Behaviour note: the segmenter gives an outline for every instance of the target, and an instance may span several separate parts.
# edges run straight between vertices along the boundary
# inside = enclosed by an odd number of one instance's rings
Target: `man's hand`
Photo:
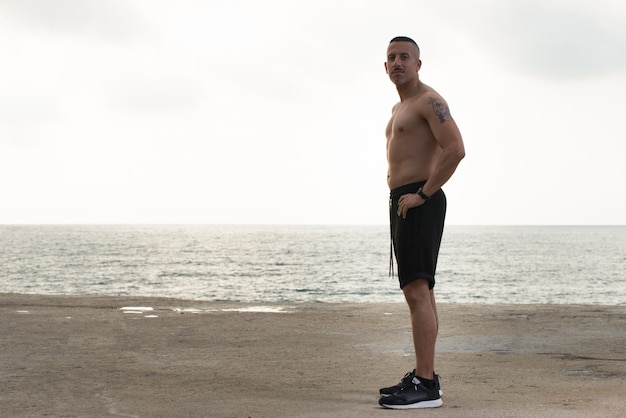
[[[401,218],[406,219],[406,215],[409,209],[421,206],[426,202],[422,197],[417,194],[413,194],[409,193],[411,194],[406,194],[400,197],[398,204],[398,210],[397,215],[403,217]]]

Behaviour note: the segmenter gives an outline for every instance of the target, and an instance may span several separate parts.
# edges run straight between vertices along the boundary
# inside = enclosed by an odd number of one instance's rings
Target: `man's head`
[[[411,44],[415,47],[417,55],[418,60],[420,56],[420,50],[418,45],[412,38],[404,36],[398,36],[393,38],[390,42],[390,44],[397,42],[407,42]]]
[[[417,76],[417,73],[421,67],[420,52],[419,47],[413,39],[405,36],[397,36],[390,41],[387,51],[387,59],[385,63],[385,69],[391,80],[397,85],[402,84],[413,79],[413,75]]]

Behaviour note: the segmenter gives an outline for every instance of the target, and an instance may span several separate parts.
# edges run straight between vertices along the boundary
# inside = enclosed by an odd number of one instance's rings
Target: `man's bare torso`
[[[437,93],[426,85],[423,85],[418,94],[399,103],[394,106],[391,118],[386,129],[388,169],[388,187],[392,189],[408,184],[426,180],[430,177],[441,154],[442,150],[437,142],[423,113],[430,108],[432,113],[432,103],[433,97],[438,97]]]

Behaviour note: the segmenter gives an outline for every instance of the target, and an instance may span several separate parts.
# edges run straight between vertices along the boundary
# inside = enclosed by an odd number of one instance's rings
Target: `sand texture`
[[[311,304],[263,305],[222,303],[154,298],[80,297],[0,294],[0,417],[409,417],[626,417],[626,307],[545,305],[439,305],[440,327],[436,365],[441,378],[444,406],[435,410],[392,411],[378,407],[378,387],[395,384],[413,366],[411,337],[407,311],[403,304]]]

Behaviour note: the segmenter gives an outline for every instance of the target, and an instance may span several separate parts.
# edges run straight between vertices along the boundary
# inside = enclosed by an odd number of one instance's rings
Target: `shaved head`
[[[418,59],[420,56],[420,50],[418,45],[412,38],[404,36],[398,36],[391,39],[390,44],[394,43],[395,42],[407,42],[413,44],[416,49]]]

